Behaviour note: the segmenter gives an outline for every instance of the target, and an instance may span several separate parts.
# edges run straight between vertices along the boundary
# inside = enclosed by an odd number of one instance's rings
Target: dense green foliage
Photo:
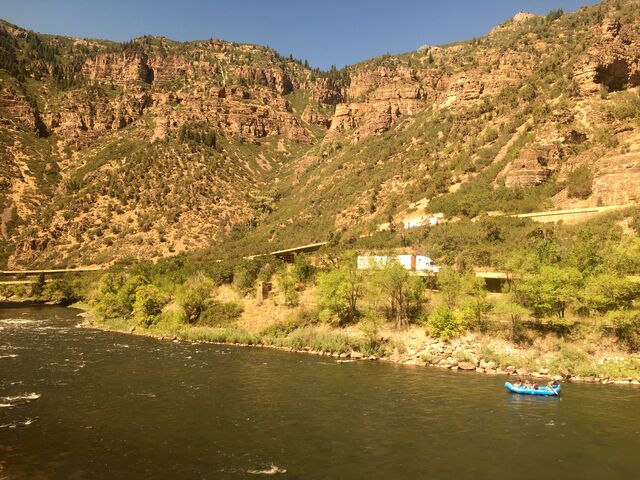
[[[636,310],[637,311],[619,311],[611,312],[608,318],[612,323],[614,332],[618,339],[628,347],[630,351],[635,352],[640,351],[640,312]]]
[[[456,314],[456,312],[446,305],[442,305],[435,308],[428,317],[428,325],[431,334],[437,337],[449,340],[460,335],[464,329],[462,323]]]
[[[583,279],[581,273],[575,268],[556,265],[541,266],[539,272],[527,276],[517,283],[517,290],[523,304],[531,308],[535,316],[546,316],[553,314],[563,319],[570,303],[577,300]]]
[[[243,307],[235,303],[229,302],[222,303],[215,302],[211,304],[203,311],[198,320],[198,325],[204,325],[218,327],[227,325],[238,319],[243,314]]]
[[[352,322],[358,319],[362,314],[359,303],[365,293],[366,286],[365,277],[362,271],[356,269],[354,264],[353,263],[329,271],[321,273],[318,278],[318,286],[319,302],[327,317],[335,315],[340,325]]]
[[[141,286],[136,289],[134,302],[132,312],[135,320],[142,325],[147,326],[156,322],[161,313],[163,308],[168,302],[168,297],[161,292],[156,286],[149,284]]]
[[[295,256],[293,270],[293,274],[297,282],[304,284],[312,280],[315,274],[316,269],[309,261],[308,257],[304,254],[300,254]]]
[[[424,283],[421,278],[413,275],[398,262],[390,262],[374,274],[372,279],[373,287],[383,304],[381,308],[383,314],[386,319],[394,323],[397,328],[405,327],[420,316],[424,302],[422,296],[424,289]]]
[[[277,283],[280,290],[283,293],[285,305],[289,307],[297,306],[299,302],[299,295],[297,289],[297,283],[296,278],[293,273],[287,268],[283,268],[277,272]]]
[[[188,323],[194,323],[199,319],[201,314],[206,309],[214,287],[213,281],[201,274],[198,274],[188,279],[183,285],[178,288],[176,295],[176,299],[178,303],[185,311],[186,317]]]
[[[203,144],[209,147],[216,148],[216,133],[205,123],[196,123],[194,124],[186,124],[181,126],[178,130],[178,141],[181,142],[189,141]]]
[[[108,272],[102,276],[89,296],[90,303],[103,316],[108,319],[123,318],[132,320],[137,326],[150,327],[160,323],[165,323],[177,325],[186,324],[223,325],[237,319],[242,314],[242,308],[232,303],[215,302],[214,297],[216,281],[199,271],[183,277],[179,271],[166,271],[164,266],[148,266],[140,265],[129,271]]]
[[[261,267],[259,262],[244,260],[237,264],[233,272],[233,283],[236,289],[241,293],[246,294],[253,290],[255,282],[257,279],[261,271]]]

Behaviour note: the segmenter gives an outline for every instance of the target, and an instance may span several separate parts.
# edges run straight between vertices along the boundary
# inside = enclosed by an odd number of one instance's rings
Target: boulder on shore
[[[476,370],[476,365],[474,364],[476,363],[464,361],[466,362],[459,362],[458,365],[459,369],[463,370],[474,371]]]

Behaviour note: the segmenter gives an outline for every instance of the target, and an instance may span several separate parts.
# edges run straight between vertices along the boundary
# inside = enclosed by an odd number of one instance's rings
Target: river
[[[640,476],[640,388],[565,384],[560,398],[525,397],[508,394],[503,386],[505,378],[371,362],[340,364],[331,359],[262,349],[176,343],[135,336],[76,328],[78,310],[50,306],[26,307],[0,308],[0,479],[214,479],[261,478],[274,466],[287,472],[277,476],[292,479],[532,479],[544,476],[561,479],[632,479]]]

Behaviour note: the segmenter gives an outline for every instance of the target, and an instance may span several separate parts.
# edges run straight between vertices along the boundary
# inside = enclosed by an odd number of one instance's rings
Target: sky
[[[421,45],[440,45],[484,35],[494,26],[522,11],[544,14],[553,9],[562,8],[566,13],[598,2],[591,0],[309,0],[0,0],[0,18],[35,32],[124,41],[147,34],[164,36],[179,41],[218,38],[230,41],[271,46],[282,54],[308,60],[311,65],[326,69],[335,64],[338,68],[387,53],[400,53],[417,49]]]

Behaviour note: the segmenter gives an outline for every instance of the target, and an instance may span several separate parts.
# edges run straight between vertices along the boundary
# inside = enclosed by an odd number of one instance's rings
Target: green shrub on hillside
[[[609,108],[610,113],[618,120],[637,119],[640,117],[640,96],[637,92],[626,91],[617,93],[610,103]]]
[[[133,306],[135,301],[136,290],[141,286],[146,285],[148,282],[145,278],[139,275],[129,275],[123,272],[113,273],[109,272],[102,276],[94,293],[93,298],[93,302],[99,311],[107,318],[125,318],[130,316],[133,310]]]
[[[242,314],[244,310],[242,306],[236,303],[228,302],[220,303],[216,302],[211,304],[202,312],[197,321],[198,325],[218,326],[224,326],[231,323],[239,318]]]
[[[627,311],[623,310],[617,310],[609,313],[606,318],[612,324],[614,333],[618,340],[632,352],[640,351],[640,311],[636,310]]]
[[[633,229],[636,234],[636,235],[640,236],[640,208],[631,218],[629,224],[629,226]]]
[[[183,142],[188,141],[200,143],[212,148],[216,148],[216,135],[215,130],[205,122],[199,122],[201,123],[186,124],[181,126],[178,130],[178,141]]]
[[[151,326],[161,329],[169,333],[174,333],[178,330],[183,327],[186,322],[186,314],[183,308],[178,303],[171,303],[162,310],[156,323]]]
[[[286,266],[277,272],[277,284],[284,297],[284,304],[289,307],[297,306],[299,302],[299,294],[297,290],[298,283],[294,274]]]
[[[155,286],[151,284],[139,286],[136,290],[135,295],[135,299],[132,310],[133,316],[137,323],[144,326],[149,326],[157,321],[161,313],[163,308],[169,302],[169,297],[164,294]]]
[[[257,280],[267,282],[271,281],[273,276],[277,270],[275,262],[270,262],[264,264],[260,269],[258,273]]]
[[[86,294],[86,287],[84,283],[81,279],[75,278],[77,279],[56,279],[46,284],[42,292],[42,297],[48,301],[63,305],[69,305],[83,299]]]
[[[564,318],[567,308],[577,303],[583,282],[583,276],[576,268],[564,267],[558,265],[542,266],[538,273],[526,277],[518,283],[517,288],[518,297],[524,305],[532,308],[535,315],[540,316],[555,314],[560,318]]]
[[[431,312],[428,317],[428,327],[430,334],[436,337],[448,340],[452,339],[460,335],[464,329],[463,325],[453,309],[445,305],[440,305]]]
[[[308,257],[304,254],[299,254],[295,256],[293,270],[293,274],[295,278],[300,284],[304,284],[312,280],[315,274],[316,269],[309,261]]]
[[[386,319],[393,322],[397,328],[401,328],[418,319],[422,311],[423,301],[424,284],[421,278],[413,275],[397,262],[390,262],[375,273],[372,279],[372,285],[382,302],[382,312]]]
[[[508,321],[508,337],[512,342],[519,343],[525,340],[523,320],[529,313],[528,309],[519,304],[515,299],[515,295],[511,293],[507,293],[504,298],[493,305],[493,311],[498,319],[506,318]]]
[[[567,180],[567,188],[568,196],[572,198],[586,198],[591,195],[593,186],[593,175],[587,166],[581,166],[572,171]]]
[[[233,283],[235,288],[241,293],[245,295],[253,290],[261,268],[261,264],[252,260],[243,260],[235,267],[234,272]]]
[[[636,275],[640,274],[640,237],[629,235],[624,237],[618,242],[609,242],[602,256],[604,266],[606,270],[614,272],[620,276],[627,275]]]
[[[37,278],[36,281],[31,284],[31,297],[37,299],[41,297],[44,292],[46,285],[45,278],[43,273],[40,273]]]
[[[564,15],[564,10],[560,8],[555,10],[551,10],[546,16],[546,18],[545,18],[547,22],[552,22],[560,18]]]
[[[136,293],[139,287],[149,284],[145,278],[138,275],[131,275],[126,278],[124,283],[117,292],[115,307],[119,316],[127,317],[131,315],[133,311],[133,307],[136,299]]]
[[[586,279],[584,288],[581,292],[583,302],[590,311],[603,313],[611,310],[627,308],[631,307],[632,303],[635,299],[640,298],[640,283],[628,279],[617,274],[606,273],[591,276]]]
[[[319,302],[321,306],[327,313],[329,317],[335,316],[338,320],[339,324],[345,324],[353,321],[359,318],[361,314],[359,307],[359,302],[363,298],[365,291],[365,281],[363,272],[355,268],[355,266],[342,266],[342,267],[321,273],[318,278],[318,288]]]
[[[201,273],[198,273],[189,278],[186,282],[179,287],[176,292],[176,299],[179,305],[184,309],[187,323],[195,323],[199,318],[202,313],[210,305],[210,298],[214,290],[215,286],[213,281]]]
[[[449,307],[455,307],[457,300],[463,293],[463,284],[464,280],[463,275],[452,268],[444,268],[439,273],[436,280],[437,286],[446,302]]]

